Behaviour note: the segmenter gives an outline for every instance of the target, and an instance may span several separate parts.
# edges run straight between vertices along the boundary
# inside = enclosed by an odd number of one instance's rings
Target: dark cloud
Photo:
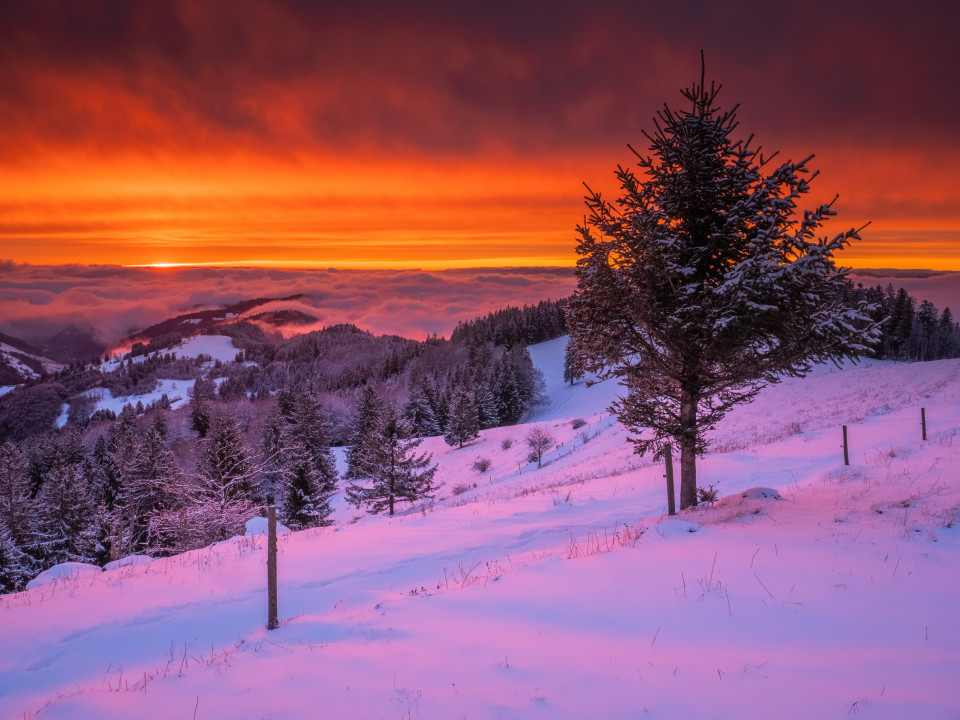
[[[954,35],[960,16],[957,4],[857,0],[845,3],[691,2],[654,4],[634,2],[351,2],[203,2],[140,3],[63,0],[4,4],[0,12],[0,107],[5,118],[0,134],[5,140],[93,144],[104,152],[154,146],[197,149],[238,143],[267,153],[313,148],[469,155],[495,146],[522,153],[616,145],[635,139],[661,101],[680,102],[677,89],[699,75],[699,50],[705,50],[711,74],[726,83],[728,102],[741,101],[762,130],[806,138],[811,132],[879,141],[919,140],[952,142],[960,101],[950,89],[960,67]],[[4,153],[17,152],[7,141]]]

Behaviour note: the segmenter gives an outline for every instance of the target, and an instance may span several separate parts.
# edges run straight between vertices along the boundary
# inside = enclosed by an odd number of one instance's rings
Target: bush
[[[479,473],[483,473],[489,469],[491,465],[491,461],[487,458],[477,458],[473,464],[473,469]]]
[[[463,494],[476,487],[476,484],[471,485],[467,484],[457,484],[452,489],[452,495],[457,496]]]
[[[718,497],[718,491],[715,486],[712,484],[705,488],[697,486],[698,503],[713,503],[717,501]]]
[[[511,448],[513,444],[513,439],[508,437],[502,441],[501,446],[503,450],[507,450]]]
[[[583,427],[587,424],[585,420],[581,418],[577,418],[572,420],[571,424],[573,429],[576,430]]]

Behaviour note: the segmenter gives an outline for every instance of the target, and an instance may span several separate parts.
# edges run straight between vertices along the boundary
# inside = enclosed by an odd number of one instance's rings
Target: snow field
[[[597,408],[610,385],[550,385],[563,349],[556,340],[548,352],[533,348],[555,405],[536,418],[564,446],[549,451],[542,469],[526,462],[528,425],[490,430],[460,450],[431,437],[420,448],[434,453],[442,483],[436,501],[406,509],[400,517],[356,517],[352,508],[340,507],[334,527],[287,534],[279,538],[280,629],[266,631],[266,538],[252,536],[150,563],[125,566],[90,577],[68,576],[29,591],[0,598],[0,717],[21,718],[396,718],[849,718],[960,717],[956,680],[960,673],[960,481],[960,362],[862,366],[785,380],[733,412],[712,434],[717,450],[699,463],[700,485],[717,484],[720,503],[667,519],[662,465],[633,454],[626,431]],[[843,467],[841,424],[849,425],[851,466]],[[928,442],[920,441],[919,407],[927,407]],[[478,455],[492,461],[484,474],[471,469]],[[588,423],[575,431],[573,417]]]

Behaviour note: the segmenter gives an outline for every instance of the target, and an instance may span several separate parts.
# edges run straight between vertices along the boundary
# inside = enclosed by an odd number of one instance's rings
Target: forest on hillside
[[[378,512],[431,496],[431,464],[416,452],[417,438],[443,434],[451,444],[463,444],[485,428],[515,424],[546,399],[526,346],[564,334],[564,302],[544,301],[533,307],[504,309],[458,326],[449,340],[437,337],[416,341],[394,336],[375,336],[350,325],[339,325],[285,339],[272,337],[249,321],[209,327],[210,334],[229,334],[238,350],[232,361],[176,356],[180,334],[164,332],[135,344],[119,362],[108,357],[23,384],[0,398],[0,591],[18,590],[41,570],[66,560],[104,564],[132,554],[169,555],[241,534],[246,520],[276,502],[282,522],[295,529],[326,524],[330,497],[338,487],[347,490],[359,511]],[[142,398],[165,380],[189,381],[189,402],[177,403],[165,395],[145,404]],[[338,477],[330,447],[349,444],[347,478]],[[95,408],[98,397],[130,398],[120,412]]]
[[[66,560],[104,564],[132,554],[166,555],[202,546],[242,533],[245,520],[261,512],[268,502],[277,503],[282,522],[295,529],[326,524],[333,492],[343,489],[361,512],[393,511],[394,503],[429,499],[432,492],[430,460],[417,453],[417,438],[442,434],[451,445],[463,445],[484,428],[517,424],[543,401],[542,382],[526,346],[565,335],[565,301],[546,301],[531,307],[503,309],[457,326],[449,339],[434,336],[420,342],[395,336],[376,336],[346,324],[283,339],[248,321],[210,325],[205,332],[231,336],[238,352],[232,361],[176,356],[181,334],[159,331],[137,343],[121,360],[102,358],[24,383],[0,398],[0,592],[19,590],[41,570]],[[884,326],[873,356],[903,362],[960,356],[960,331],[950,311],[917,301],[902,289],[848,286],[842,302],[868,302]],[[145,404],[142,399],[166,379],[189,382],[188,403],[163,395]],[[338,477],[330,448],[348,445],[346,478]],[[98,397],[129,398],[120,412],[95,408]],[[570,381],[576,379],[576,357],[568,357]]]

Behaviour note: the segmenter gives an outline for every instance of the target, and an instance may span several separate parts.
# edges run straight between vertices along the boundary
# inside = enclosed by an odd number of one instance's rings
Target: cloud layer
[[[320,326],[349,322],[378,334],[394,334],[421,339],[434,332],[448,337],[456,323],[510,305],[533,304],[541,300],[567,297],[575,287],[572,269],[560,268],[421,271],[292,270],[201,268],[163,269],[120,268],[115,266],[40,266],[0,263],[0,304],[3,308],[0,331],[36,342],[70,325],[94,327],[99,339],[107,345],[128,334],[175,315],[258,297],[282,297],[303,293],[301,309],[318,318]]]

